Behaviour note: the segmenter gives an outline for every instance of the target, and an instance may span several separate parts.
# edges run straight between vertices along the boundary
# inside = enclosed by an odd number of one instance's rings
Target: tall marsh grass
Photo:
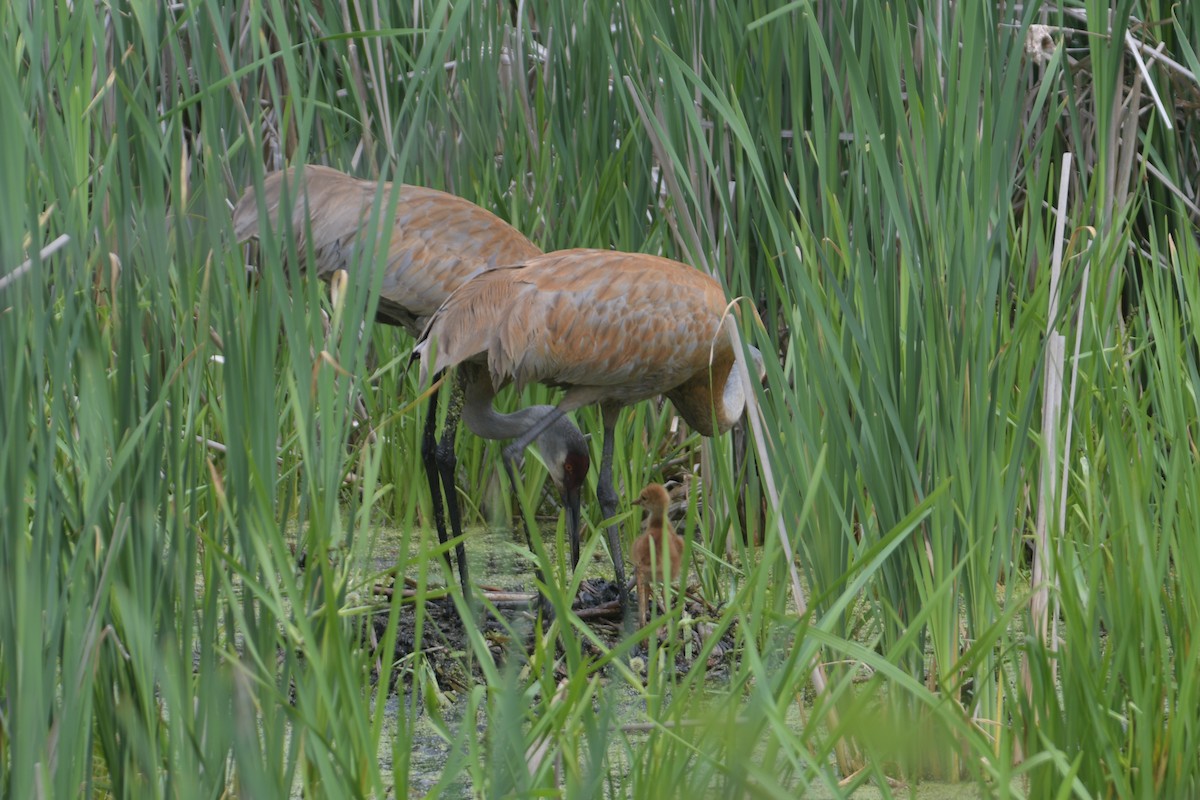
[[[1200,681],[1193,632],[1200,628],[1200,477],[1195,440],[1200,414],[1198,127],[1200,11],[1189,3],[732,2],[362,4],[356,2],[15,3],[0,7],[0,795],[7,797],[379,797],[448,792],[487,796],[794,796],[811,787],[839,797],[868,782],[890,797],[927,778],[970,781],[981,796],[1180,797],[1200,793]],[[447,579],[428,533],[415,380],[402,332],[367,327],[380,282],[360,282],[326,328],[324,288],[276,266],[291,242],[265,236],[253,280],[230,225],[230,202],[266,171],[303,160],[448,189],[495,210],[547,250],[584,245],[663,253],[710,269],[740,301],[742,336],[769,354],[742,516],[728,438],[705,444],[702,501],[689,513],[704,594],[717,606],[705,648],[681,674],[671,667],[682,646],[643,630],[609,651],[569,609],[566,573],[545,562],[556,615],[526,651],[498,663],[480,631],[470,628],[468,658],[484,676],[449,712],[419,654],[426,612],[374,597],[372,557],[383,521],[400,530],[398,569],[429,595]],[[681,454],[666,406],[626,411],[617,432],[617,484],[634,492]],[[462,436],[459,485],[473,517],[499,460],[484,442]],[[439,775],[419,775],[411,766],[426,721],[450,748]],[[400,664],[389,658],[404,614],[415,614],[418,656]],[[736,657],[722,670],[708,664],[722,632],[735,636]],[[528,457],[521,496],[536,497],[546,473]],[[388,618],[377,651],[365,644],[369,612]],[[374,437],[354,427],[353,398],[363,396]],[[393,677],[406,683],[394,716],[386,712]]]

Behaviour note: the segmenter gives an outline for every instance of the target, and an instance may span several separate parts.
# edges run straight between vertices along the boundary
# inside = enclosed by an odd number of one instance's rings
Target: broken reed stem
[[[742,382],[746,405],[745,416],[749,421],[770,506],[776,510],[775,518],[777,534],[788,566],[791,593],[799,617],[807,614],[808,606],[796,563],[796,555],[779,510],[782,506],[766,446],[765,419],[758,403],[749,371],[743,359],[739,359],[734,371]],[[686,198],[679,185],[673,170],[666,168],[670,163],[659,129],[653,124],[640,95],[630,77],[625,75],[624,83],[649,138],[656,158],[662,166],[662,174],[677,208],[686,208]],[[707,262],[699,233],[689,216],[679,213],[678,218],[687,234],[686,240],[700,268],[712,278],[721,281]],[[858,767],[851,742],[840,736],[834,746],[838,767],[844,773],[849,773]],[[821,662],[814,659],[809,666],[809,675],[818,699],[828,693],[828,680]],[[835,703],[830,703],[825,711],[826,723],[830,730],[837,730],[841,722]],[[744,353],[742,340],[736,326],[731,326],[734,352]],[[803,703],[798,697],[801,715],[805,714]]]
[[[1065,344],[1065,337],[1054,329],[1061,289],[1061,277],[1072,154],[1068,152],[1063,155],[1053,251],[1047,319],[1042,418],[1042,461],[1032,577],[1033,593],[1030,602],[1030,611],[1035,634],[1052,649],[1056,646],[1055,626],[1049,613],[1051,580],[1056,583],[1053,549],[1050,544],[1049,532],[1053,514],[1056,531],[1062,525],[1061,515],[1055,515],[1056,481],[1058,458],[1057,434],[1062,402],[1062,385]],[[1022,658],[1022,675],[1025,692],[1032,694],[1033,687],[1029,653]],[[1052,680],[1057,667],[1051,662]]]
[[[0,277],[0,291],[4,290],[23,276],[32,268],[33,260],[29,259],[8,273]],[[39,261],[44,261],[67,244],[71,237],[63,233],[39,252]]]

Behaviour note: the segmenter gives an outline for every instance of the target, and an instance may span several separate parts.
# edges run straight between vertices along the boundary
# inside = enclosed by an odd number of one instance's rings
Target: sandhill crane
[[[691,427],[708,437],[727,431],[742,415],[745,402],[741,381],[731,370],[743,358],[733,347],[728,328],[733,325],[722,288],[714,279],[682,263],[655,256],[603,250],[576,249],[545,254],[520,265],[484,272],[459,288],[434,315],[413,354],[422,358],[422,381],[464,361],[486,362],[492,382],[485,388],[494,393],[511,381],[519,387],[536,382],[568,389],[558,406],[506,449],[506,457],[513,457],[560,414],[595,402],[601,405],[605,433],[597,494],[605,518],[614,517],[618,500],[612,477],[613,431],[621,407],[664,393]],[[628,605],[619,536],[614,523],[606,530],[624,609]],[[761,354],[751,348],[761,378]]]
[[[381,244],[386,242],[386,264],[375,320],[402,327],[416,337],[430,316],[456,288],[476,274],[502,264],[520,263],[542,253],[523,234],[490,212],[462,198],[435,190],[406,184],[401,186],[391,231],[379,220]],[[391,184],[360,180],[329,167],[310,165],[267,175],[260,195],[250,186],[235,207],[233,219],[237,241],[260,236],[260,211],[265,212],[272,228],[280,231],[282,215],[288,222],[303,269],[310,269],[325,281],[339,276],[344,287],[344,274],[355,270],[355,254],[368,228],[377,197],[387,204],[392,192]],[[470,592],[458,502],[454,489],[455,459],[453,445],[459,410],[472,431],[484,438],[505,439],[524,433],[535,420],[545,419],[552,406],[533,406],[510,415],[497,413],[490,404],[494,393],[471,388],[476,379],[488,384],[486,373],[476,375],[465,373],[465,408],[460,409],[461,395],[452,397],[447,427],[439,444],[435,436],[436,402],[431,399],[422,450],[440,542],[445,545],[447,537],[441,497],[444,492],[454,536],[459,539],[456,554],[464,596]],[[562,496],[577,562],[580,490],[589,466],[587,441],[568,419],[555,420],[536,441],[551,477]]]
[[[405,184],[401,187],[389,240],[381,220],[379,239],[387,242],[387,256],[376,320],[405,328],[414,337],[421,333],[429,316],[444,302],[451,292],[473,275],[496,266],[519,263],[541,254],[541,250],[517,230],[487,210],[463,198],[437,190]],[[272,227],[278,231],[282,223],[280,205],[291,201],[290,228],[303,270],[314,266],[317,276],[327,281],[338,268],[353,272],[355,250],[367,230],[377,196],[386,204],[393,190],[391,184],[361,180],[326,166],[306,165],[299,175],[292,168],[266,175],[261,196],[249,186],[235,208],[233,219],[237,241],[258,237],[260,229],[259,208],[267,212]],[[306,263],[308,243],[312,250],[314,265]]]
[[[647,485],[633,503],[645,509],[649,515],[645,531],[634,540],[631,551],[638,591],[639,624],[646,625],[650,585],[660,579],[664,582],[681,577],[684,540],[673,529],[664,516],[671,500],[662,484],[652,483]],[[682,582],[678,595],[683,596]]]

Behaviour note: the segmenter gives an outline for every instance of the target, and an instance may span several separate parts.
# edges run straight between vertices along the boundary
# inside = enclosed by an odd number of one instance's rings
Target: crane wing
[[[437,353],[433,373],[467,360],[486,360],[495,388],[513,380],[519,387],[531,382],[572,387],[580,397],[629,403],[663,392],[693,379],[712,362],[714,340],[718,362],[732,362],[732,350],[725,336],[718,337],[727,301],[717,282],[689,266],[655,256],[600,250],[570,250],[545,254],[521,266],[482,273],[453,293],[432,319],[419,352],[427,352],[432,340]]]
[[[391,230],[380,230],[380,239],[387,238],[387,260],[380,291],[379,320],[404,327],[416,336],[426,320],[455,288],[477,273],[503,264],[522,263],[542,252],[523,235],[491,212],[455,195],[418,186],[402,185]],[[281,229],[281,206],[290,198],[292,213],[288,219],[299,255],[305,259],[310,241],[317,275],[325,280],[339,269],[354,273],[356,252],[371,224],[371,211],[377,196],[387,203],[391,185],[357,179],[328,167],[309,165],[299,172],[291,168],[265,177],[261,199],[271,228]],[[238,241],[260,236],[259,197],[251,187],[241,197],[232,216]],[[301,269],[313,268],[302,261]]]

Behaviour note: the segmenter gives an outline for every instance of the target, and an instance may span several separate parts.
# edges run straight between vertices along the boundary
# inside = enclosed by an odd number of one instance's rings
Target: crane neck
[[[669,533],[673,533],[665,520],[665,509],[656,507],[649,508],[649,519],[647,524],[646,533],[653,539],[660,541]]]
[[[470,381],[465,388],[462,416],[463,421],[472,432],[485,439],[504,440],[519,438],[549,413],[554,410],[554,406],[540,405],[524,407],[510,413],[497,412],[491,404],[494,397],[488,381]]]
[[[740,382],[730,375],[734,359],[731,349],[724,354],[720,353],[710,368],[704,370],[683,384],[666,393],[680,415],[692,428],[705,436],[715,436],[728,430],[741,415],[745,402]]]
[[[678,412],[691,427],[706,437],[719,435],[729,430],[743,415],[747,403],[740,374],[734,368],[744,359],[730,347],[717,351],[711,367],[666,394]],[[752,371],[761,379],[763,373],[762,356],[758,350],[751,346],[750,350],[753,360]]]
[[[553,405],[539,405],[524,407],[510,413],[497,412],[492,405],[495,391],[487,371],[477,365],[463,364],[460,369],[464,378],[462,420],[472,432],[483,438],[495,440],[520,439],[542,423],[545,427],[531,442],[537,446],[552,480],[560,492],[577,491],[589,468],[588,446],[586,439],[570,420]],[[546,423],[547,416],[554,418]]]

